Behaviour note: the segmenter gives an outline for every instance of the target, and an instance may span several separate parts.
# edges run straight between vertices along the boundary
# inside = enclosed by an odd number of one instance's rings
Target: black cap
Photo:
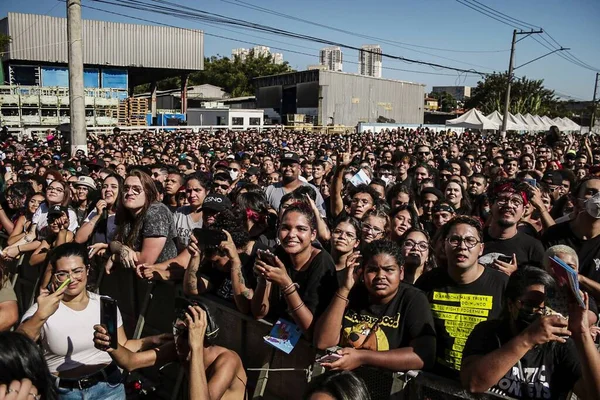
[[[281,156],[280,161],[283,162],[296,163],[300,163],[299,157],[297,153],[289,151],[285,151]]]
[[[431,194],[435,195],[438,199],[439,200],[444,199],[444,196],[442,192],[438,189],[434,187],[426,187],[421,190],[421,197],[425,194]]]
[[[256,167],[249,167],[246,172],[246,176],[259,175],[260,175],[260,169]]]
[[[88,168],[96,167],[101,168],[105,168],[106,166],[105,162],[102,159],[98,158],[87,163]]]
[[[223,211],[232,207],[232,204],[228,197],[220,194],[214,193],[210,193],[204,200],[202,206],[202,210],[209,210],[217,212]]]
[[[54,205],[50,207],[48,211],[48,217],[53,216],[60,216],[64,213],[67,213],[68,210],[67,207],[66,207],[59,205]]]
[[[545,173],[542,179],[542,181],[548,184],[558,186],[562,185],[563,178],[562,174],[558,171],[550,171]]]

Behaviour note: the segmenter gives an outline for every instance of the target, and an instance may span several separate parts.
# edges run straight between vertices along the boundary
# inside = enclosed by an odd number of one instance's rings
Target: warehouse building
[[[156,113],[156,81],[171,77],[182,76],[181,97],[185,99],[187,91],[187,77],[191,71],[203,70],[203,32],[198,30],[91,20],[82,20],[84,76],[86,103],[86,117],[88,125],[117,123],[112,112],[118,109],[119,101],[133,93],[134,86],[150,83],[154,101],[150,101],[150,110]],[[69,109],[68,98],[68,68],[67,19],[34,14],[8,13],[7,17],[0,21],[0,33],[11,36],[12,40],[1,57],[3,74],[6,85],[0,87],[0,119],[9,125],[50,125],[68,120]]]
[[[309,70],[257,78],[255,79],[257,109],[265,109],[265,114],[274,122],[288,125],[301,122],[317,125],[333,125],[354,126],[361,122],[393,122],[409,124],[422,124],[424,118],[423,99],[426,85],[394,80],[377,78],[327,70]]]

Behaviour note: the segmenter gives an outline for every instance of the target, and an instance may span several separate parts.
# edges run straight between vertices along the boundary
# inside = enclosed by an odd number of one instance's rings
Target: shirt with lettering
[[[475,326],[483,321],[499,318],[501,314],[503,293],[508,281],[508,276],[503,273],[493,269],[485,267],[481,275],[474,281],[468,284],[458,284],[452,280],[445,268],[437,268],[427,272],[418,279],[415,286],[425,292],[430,303],[435,325],[437,337],[436,364],[434,369],[437,374],[453,379],[457,379],[462,360],[462,351],[469,335]]]

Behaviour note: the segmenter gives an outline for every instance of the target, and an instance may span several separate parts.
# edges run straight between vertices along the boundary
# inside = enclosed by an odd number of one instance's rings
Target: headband
[[[266,217],[265,216],[260,214],[254,210],[247,208],[246,211],[246,215],[247,219],[252,221],[256,223],[264,223],[266,219]]]
[[[500,193],[505,193],[505,192],[513,194],[518,194],[522,199],[525,207],[528,203],[528,196],[526,192],[525,191],[517,190],[514,184],[509,182],[495,187],[493,191],[494,195],[498,195]]]
[[[454,214],[455,212],[454,208],[451,205],[444,203],[440,204],[436,204],[432,209],[432,213],[445,211],[450,213]]]

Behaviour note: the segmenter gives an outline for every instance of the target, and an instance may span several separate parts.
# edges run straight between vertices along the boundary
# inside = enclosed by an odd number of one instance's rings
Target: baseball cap
[[[562,185],[563,178],[561,173],[557,171],[550,171],[545,173],[542,179],[542,181],[547,183],[551,185],[559,186]]]
[[[50,207],[48,211],[48,217],[53,216],[60,216],[64,213],[67,213],[68,210],[67,207],[66,207],[59,205],[54,205]]]
[[[87,176],[79,176],[76,182],[74,182],[74,186],[84,186],[90,188],[88,189],[96,190],[96,185],[94,181],[91,177]]]
[[[223,211],[232,207],[232,204],[228,197],[217,193],[210,193],[204,200],[202,206],[202,210],[209,210],[217,212]]]
[[[283,162],[299,163],[299,157],[297,153],[293,152],[285,151],[281,156],[280,161]]]
[[[246,172],[246,176],[259,175],[260,173],[260,169],[256,167],[249,167]]]

